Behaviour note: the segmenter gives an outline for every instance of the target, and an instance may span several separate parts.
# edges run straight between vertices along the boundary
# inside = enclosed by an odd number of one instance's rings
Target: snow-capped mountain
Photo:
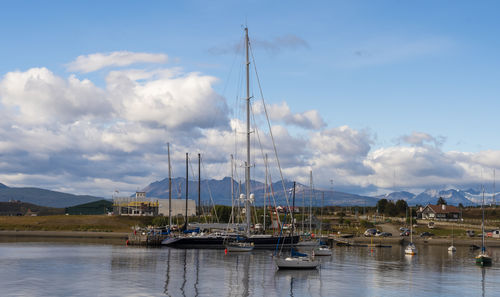
[[[461,204],[464,206],[469,206],[481,204],[482,200],[482,192],[471,188],[466,190],[452,189],[443,190],[433,189],[429,189],[417,195],[407,192],[396,192],[376,197],[379,199],[383,199],[383,198],[395,201],[402,199],[406,201],[410,205],[419,205],[436,204],[439,198],[441,197],[450,205],[457,205]],[[500,197],[498,194],[488,193],[485,192],[484,196],[486,205],[493,204],[495,199],[496,203],[500,202]]]

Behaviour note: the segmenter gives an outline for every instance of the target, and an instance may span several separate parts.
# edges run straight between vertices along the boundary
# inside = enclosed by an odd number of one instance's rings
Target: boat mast
[[[250,222],[251,218],[250,207],[250,132],[250,95],[249,72],[249,68],[250,64],[249,59],[249,45],[248,28],[245,28],[245,40],[246,62],[246,104],[247,126],[246,136],[247,146],[247,159],[245,163],[245,186],[246,194],[245,205],[246,217],[247,231],[246,229],[247,236],[250,235]]]
[[[310,198],[309,215],[309,233],[311,236],[312,232],[312,204],[313,188],[312,171],[311,169],[310,174]]]
[[[266,206],[266,202],[268,186],[268,156],[269,155],[265,154],[265,179],[264,198],[264,202],[263,221],[263,230],[265,234],[266,228],[266,214],[267,210]]]
[[[186,153],[186,192],[185,209],[185,219],[184,230],[187,230],[188,224],[188,153]]]
[[[482,243],[481,252],[484,253],[486,249],[485,250],[485,245],[484,226],[484,194],[485,190],[483,185],[482,206],[481,204],[482,214]]]
[[[198,222],[202,223],[201,222],[200,215],[201,217],[201,155],[202,154],[198,153],[198,208],[197,212],[198,218]]]
[[[234,185],[233,174],[234,176],[233,169],[233,156],[231,153],[230,157],[231,155],[231,201],[232,205],[231,218],[231,224],[235,225],[234,224]]]
[[[172,225],[172,211],[171,202],[172,204],[171,197],[172,182],[171,177],[171,171],[170,154],[169,143],[167,143],[168,157],[168,168],[169,186],[169,229],[171,229]]]

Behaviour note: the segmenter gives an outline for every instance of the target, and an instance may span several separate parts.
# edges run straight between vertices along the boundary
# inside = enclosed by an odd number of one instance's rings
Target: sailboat
[[[306,254],[297,252],[292,244],[290,252],[290,256],[285,256],[279,255],[275,260],[276,266],[277,264],[278,269],[316,269],[320,264],[319,260],[315,259]],[[293,210],[295,206],[295,183],[294,181],[293,190],[293,204],[291,214],[291,220],[292,224],[291,233],[291,237],[293,237],[293,233],[295,226],[293,215]],[[278,244],[276,247],[278,248]]]
[[[322,223],[320,220],[320,229],[319,234],[320,232],[319,241],[319,246],[314,249],[314,255],[317,256],[331,256],[332,254],[332,250],[325,244],[323,244],[322,239]],[[322,220],[323,216],[324,198],[324,192],[322,196],[321,213],[320,215]]]
[[[452,239],[451,246],[448,247],[448,251],[452,253],[455,252],[456,252],[456,248],[453,244],[453,240],[454,236],[453,235],[454,235],[453,232],[453,226],[452,224]]]
[[[482,244],[480,253],[475,258],[476,264],[483,266],[490,265],[492,264],[492,260],[490,256],[486,253],[485,241],[484,210],[484,186],[483,189],[483,193],[481,209],[482,209]]]
[[[411,206],[410,209],[410,242],[406,248],[405,249],[405,254],[408,255],[416,255],[417,253],[417,249],[414,243],[413,244],[412,235],[413,233],[412,228],[413,224],[412,221],[412,217]]]
[[[237,236],[236,238],[232,239],[229,238],[225,243],[225,251],[226,253],[239,252],[249,252],[253,250],[254,248],[254,243],[252,242],[246,242],[244,238]],[[234,214],[234,194],[233,185],[234,187],[233,180],[233,155],[231,155],[231,199],[232,203],[231,212],[231,220],[228,224],[228,230],[230,224],[233,220]]]

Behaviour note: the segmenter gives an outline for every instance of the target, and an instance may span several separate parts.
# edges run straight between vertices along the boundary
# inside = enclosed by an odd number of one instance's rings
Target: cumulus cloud
[[[104,53],[98,53],[78,56],[75,60],[67,64],[67,70],[72,71],[87,73],[99,70],[106,67],[117,66],[122,67],[131,65],[137,63],[165,63],[167,60],[167,55],[163,54],[140,53],[125,51],[116,51],[118,52]]]
[[[318,129],[326,127],[326,123],[321,116],[317,110],[311,110],[300,113],[292,113],[287,103],[283,102],[280,104],[272,104],[266,106],[271,121],[282,122],[289,125],[294,125],[306,129]],[[264,113],[264,107],[260,101],[255,103],[253,107],[253,111],[260,114]]]
[[[2,103],[18,116],[18,121],[30,124],[38,124],[58,122],[68,123],[80,118],[89,117],[103,117],[108,116],[112,110],[110,103],[106,99],[106,95],[104,91],[96,86],[89,80],[79,80],[73,75],[66,79],[57,76],[49,70],[45,68],[33,68],[23,72],[18,71],[7,73],[0,82],[0,95]]]
[[[166,141],[170,142],[175,176],[183,176],[185,151],[194,154],[201,153],[205,162],[203,175],[208,178],[221,178],[230,174],[229,155],[234,154],[238,173],[243,179],[242,166],[245,159],[246,122],[229,117],[229,109],[224,98],[213,90],[218,78],[194,72],[187,73],[178,67],[152,70],[126,69],[108,71],[103,88],[87,79],[80,79],[73,75],[62,77],[45,68],[33,68],[27,70],[6,73],[0,80],[0,181],[10,186],[35,186],[79,194],[107,195],[115,190],[133,191],[143,187],[153,181],[165,178],[167,170]],[[443,151],[442,145],[446,138],[423,132],[413,132],[398,138],[400,144],[389,147],[378,147],[374,135],[367,130],[358,130],[348,126],[328,127],[318,111],[312,110],[293,114],[286,102],[269,106],[273,132],[284,177],[308,184],[309,170],[313,170],[315,185],[329,187],[332,178],[337,189],[364,190],[383,189],[390,190],[396,184],[399,188],[410,189],[436,186],[469,184],[493,179],[487,173],[493,168],[500,169],[500,151],[465,152]],[[257,126],[252,132],[252,179],[262,180],[265,172],[262,155],[268,155],[274,182],[279,178],[272,141],[268,130]],[[254,115],[262,116],[263,109],[259,102],[253,105]]]
[[[441,136],[436,138],[427,133],[414,131],[409,135],[405,135],[401,137],[400,138],[400,142],[401,141],[408,144],[416,146],[424,146],[426,142],[427,143],[431,143],[436,147],[440,146],[444,143],[445,139],[445,138]]]

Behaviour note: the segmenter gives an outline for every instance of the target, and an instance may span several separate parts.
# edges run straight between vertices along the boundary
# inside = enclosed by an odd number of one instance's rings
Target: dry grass
[[[55,215],[51,216],[41,216],[37,217],[23,216],[0,216],[0,230],[37,231],[88,231],[111,232],[127,232],[131,231],[131,227],[136,225],[143,226],[150,224],[152,219],[151,217],[136,217],[96,215]]]

